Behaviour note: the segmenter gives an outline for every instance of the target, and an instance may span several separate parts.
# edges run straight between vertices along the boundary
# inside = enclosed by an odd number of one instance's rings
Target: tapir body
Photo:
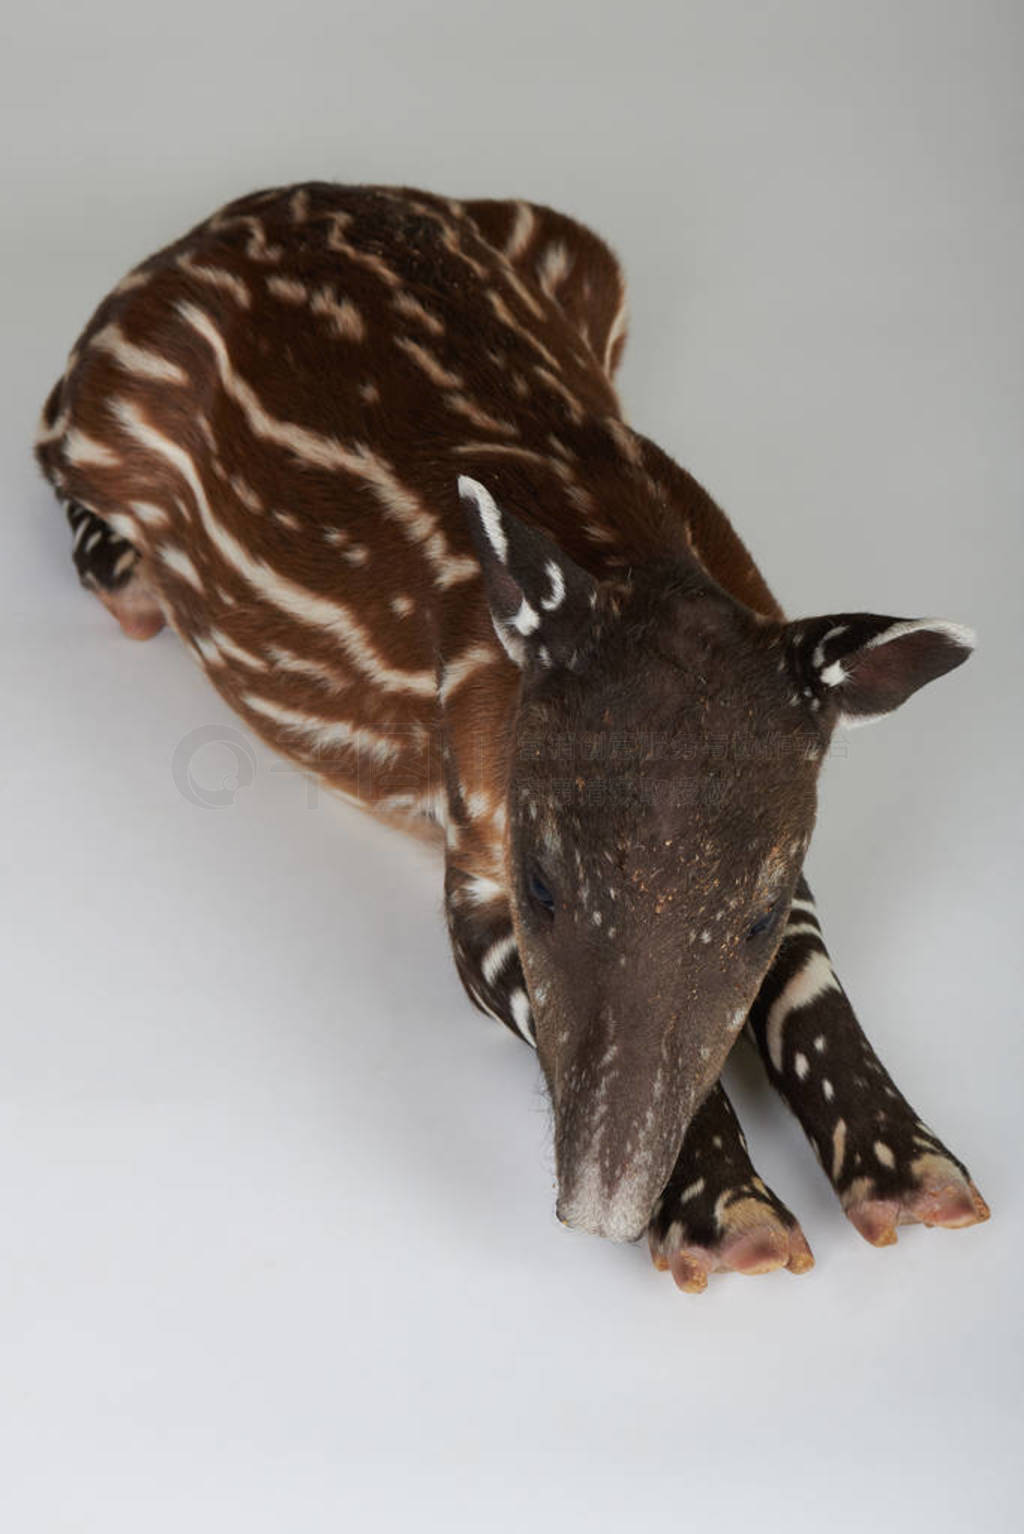
[[[803,1271],[813,1260],[796,1220],[756,1174],[718,1074],[745,1023],[858,1229],[877,1244],[894,1240],[898,1222],[968,1225],[988,1213],[967,1173],[898,1093],[863,1036],[829,959],[802,867],[815,816],[817,774],[834,727],[881,715],[968,656],[972,636],[956,624],[845,613],[788,623],[724,514],[691,476],[623,421],[612,380],[625,340],[626,293],[617,260],[601,240],[566,216],[522,201],[456,201],[410,190],[312,184],[257,193],[230,205],[130,273],[97,309],[44,408],[36,454],[69,512],[78,574],[136,638],[170,624],[254,733],[376,814],[444,839],[446,911],[457,967],[471,999],[537,1048],[554,1107],[559,1216],[567,1223],[621,1240],[648,1232],[654,1257],[686,1289],[702,1288],[711,1269]]]

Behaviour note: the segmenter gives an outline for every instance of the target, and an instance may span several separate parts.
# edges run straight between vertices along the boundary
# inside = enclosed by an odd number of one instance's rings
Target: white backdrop
[[[1021,1415],[1020,652],[1024,13],[1009,0],[749,0],[627,4],[398,0],[260,8],[181,0],[173,8],[95,0],[8,11],[2,25],[3,465],[3,1005],[0,1040],[0,1517],[17,1534],[474,1529],[686,1527],[1000,1532],[1018,1526]],[[233,194],[308,176],[417,183],[456,195],[527,195],[584,217],[618,247],[632,282],[633,327],[621,388],[629,417],[693,470],[727,507],[790,612],[853,608],[947,616],[978,627],[978,656],[883,725],[850,736],[828,765],[811,870],[839,969],[897,1082],[975,1173],[995,1216],[967,1233],[906,1231],[895,1249],[873,1251],[845,1224],[807,1147],[746,1060],[732,1083],[759,1168],[802,1218],[819,1263],[808,1278],[721,1279],[700,1299],[679,1296],[644,1254],[564,1231],[554,1222],[548,1116],[533,1058],[463,999],[444,945],[438,868],[429,852],[306,790],[256,746],[254,780],[217,811],[190,804],[172,779],[174,749],[193,731],[230,717],[170,635],[133,647],[73,580],[66,528],[28,456],[37,408],[92,306],[129,265]],[[234,769],[209,746],[196,762],[210,782]]]

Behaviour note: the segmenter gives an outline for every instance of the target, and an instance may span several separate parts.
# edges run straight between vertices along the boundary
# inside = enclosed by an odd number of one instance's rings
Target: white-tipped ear
[[[485,486],[465,474],[458,479],[458,492],[484,577],[486,593],[496,633],[510,657],[520,666],[572,665],[579,652],[582,631],[591,614],[596,598],[596,582],[567,556],[546,534],[497,504]]]
[[[941,619],[901,619],[861,613],[835,615],[789,625],[790,662],[811,708],[834,707],[838,722],[848,727],[870,722],[899,706],[920,687],[960,665],[970,655],[976,639],[971,628]]]
[[[478,481],[469,476],[459,475],[457,485],[464,510],[468,513],[475,512],[479,524],[486,536],[495,556],[505,562],[508,556],[508,540],[502,524],[501,515],[495,502],[489,491]]]

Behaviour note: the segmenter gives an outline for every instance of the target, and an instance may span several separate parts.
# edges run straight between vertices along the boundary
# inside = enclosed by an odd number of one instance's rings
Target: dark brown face
[[[569,1224],[622,1240],[639,1235],[672,1168],[688,1121],[719,1073],[776,950],[813,825],[821,732],[791,700],[792,684],[778,668],[781,640],[720,597],[665,599],[659,591],[637,591],[581,672],[543,675],[524,691],[510,795],[510,851],[519,949],[533,1004],[539,1054],[553,1097],[560,1216]]]
[[[688,1122],[718,1074],[776,953],[811,834],[820,762],[836,722],[857,723],[889,711],[923,684],[960,663],[970,651],[970,632],[945,622],[842,613],[793,623],[762,620],[735,602],[694,566],[647,567],[619,585],[598,583],[536,529],[498,506],[478,482],[459,484],[497,635],[524,673],[509,781],[509,883],[519,952],[530,995],[538,1048],[554,1106],[559,1214],[569,1224],[623,1241],[640,1235],[670,1174]]]

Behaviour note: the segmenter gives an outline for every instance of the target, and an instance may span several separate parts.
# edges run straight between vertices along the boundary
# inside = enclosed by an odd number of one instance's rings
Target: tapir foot
[[[164,617],[160,604],[144,579],[138,551],[125,539],[113,531],[103,518],[75,501],[67,505],[68,520],[73,533],[72,558],[82,585],[96,596],[116,619],[125,635],[133,639],[144,640],[152,637],[164,627]]]
[[[125,636],[137,640],[146,640],[153,637],[163,629],[165,622],[162,609],[150,592],[138,579],[133,579],[117,591],[109,592],[96,587],[91,588],[105,607],[117,620]]]
[[[665,1219],[669,1211],[658,1209],[647,1233],[654,1267],[670,1272],[679,1289],[690,1294],[705,1290],[711,1272],[731,1271],[749,1275],[761,1274],[783,1268],[795,1274],[806,1272],[815,1264],[812,1252],[795,1217],[757,1177],[750,1185],[719,1196],[712,1210],[685,1212],[677,1206],[675,1218]]]
[[[648,1239],[655,1267],[671,1272],[677,1286],[685,1292],[699,1292],[706,1288],[709,1274],[721,1270],[755,1275],[781,1268],[800,1274],[813,1266],[813,1256],[795,1217],[760,1178],[750,1160],[747,1144],[726,1093],[719,1082],[711,1090],[687,1129],[674,1170],[649,1222]]]
[[[990,1214],[987,1204],[963,1167],[946,1153],[925,1152],[910,1164],[910,1180],[905,1188],[896,1190],[882,1186],[870,1176],[857,1176],[841,1196],[845,1213],[862,1236],[876,1247],[897,1243],[897,1226],[919,1223],[927,1227],[962,1228],[987,1220]]]

